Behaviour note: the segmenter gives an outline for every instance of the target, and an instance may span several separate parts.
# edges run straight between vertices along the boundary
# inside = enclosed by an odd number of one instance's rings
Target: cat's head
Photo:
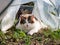
[[[20,24],[22,24],[28,26],[32,25],[33,24],[37,21],[37,19],[34,15],[30,14],[24,14],[26,15],[21,15],[20,18]]]

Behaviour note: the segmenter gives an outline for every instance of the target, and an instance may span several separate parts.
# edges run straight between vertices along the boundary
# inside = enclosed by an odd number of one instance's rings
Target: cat
[[[21,16],[20,14],[19,22],[16,26],[16,28],[26,31],[29,35],[34,35],[32,34],[36,33],[43,28],[44,28],[48,27],[41,22],[43,21],[38,21],[38,19],[32,14],[22,14]]]

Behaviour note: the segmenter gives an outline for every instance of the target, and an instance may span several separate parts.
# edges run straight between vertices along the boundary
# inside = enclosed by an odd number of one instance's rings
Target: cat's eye
[[[34,22],[31,18],[31,16],[28,17],[28,22],[30,23],[34,23]]]
[[[25,24],[26,23],[26,19],[27,18],[23,17],[20,22],[20,24]]]

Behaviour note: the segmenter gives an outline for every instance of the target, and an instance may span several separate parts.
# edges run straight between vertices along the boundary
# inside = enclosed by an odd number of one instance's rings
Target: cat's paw
[[[28,32],[29,35],[33,35],[34,33],[30,31],[31,32]]]
[[[7,31],[2,31],[3,33],[7,33]]]
[[[29,35],[33,35],[33,34],[38,32],[38,30],[32,30],[28,32]]]

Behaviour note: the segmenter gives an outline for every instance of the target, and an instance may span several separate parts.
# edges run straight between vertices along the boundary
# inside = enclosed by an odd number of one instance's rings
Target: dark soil
[[[26,34],[25,32],[18,29],[15,29],[15,27],[12,27],[11,29],[8,30],[8,32],[5,35],[4,33],[0,31],[0,45],[60,45],[60,39],[56,39],[51,36],[51,34],[49,34],[48,32],[49,32],[48,30],[45,30],[41,32],[38,32],[39,33],[33,34],[31,37],[30,35]],[[47,35],[46,36],[44,32],[47,32],[47,33],[46,33]],[[51,33],[51,32],[50,32]],[[48,33],[48,34],[47,34]]]

